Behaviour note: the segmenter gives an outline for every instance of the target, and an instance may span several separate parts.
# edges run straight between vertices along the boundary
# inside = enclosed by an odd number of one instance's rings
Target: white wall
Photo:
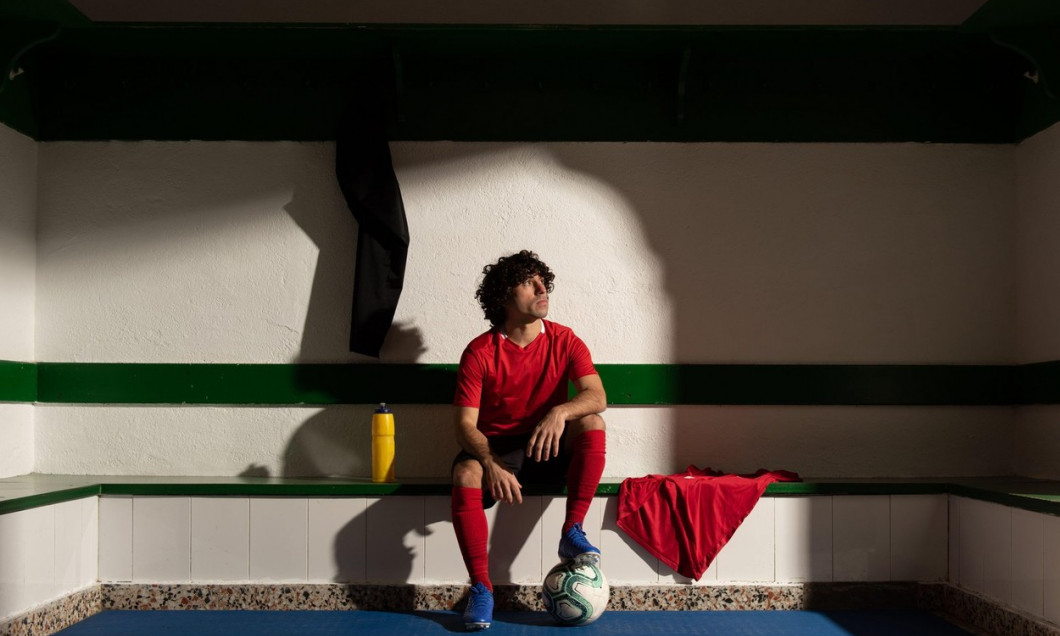
[[[382,361],[455,362],[467,341],[486,327],[472,294],[482,267],[501,254],[525,247],[536,249],[558,274],[552,317],[577,329],[600,363],[734,362],[879,363],[1002,363],[1010,360],[1014,334],[1011,202],[1016,197],[1012,146],[888,144],[595,144],[397,143],[392,147],[413,237],[404,292]],[[333,179],[333,145],[308,143],[62,143],[42,144],[37,323],[39,360],[134,362],[305,362],[361,360],[346,351],[356,228]],[[1009,472],[1012,409],[630,407],[610,409],[610,476],[681,470],[690,462],[728,470],[787,468],[809,476],[912,476]],[[90,407],[53,405],[37,407],[40,471],[229,474],[256,467],[272,474],[368,474],[363,458],[368,408],[236,409],[192,407]],[[445,475],[451,443],[445,407],[401,407],[398,425],[419,433],[403,447],[428,453],[404,453],[405,474]],[[342,453],[304,453],[315,445]]]
[[[1026,363],[1060,359],[1060,331],[1056,327],[1060,320],[1060,254],[1060,178],[1060,125],[1055,125],[1021,143],[1016,149],[1017,204],[1016,208],[1017,304],[1017,353],[1019,362]]]
[[[743,473],[764,467],[796,470],[804,477],[929,477],[941,475],[993,475],[1009,473],[1012,408],[816,407],[683,406],[672,408],[611,408],[606,414],[609,430],[604,482],[618,482],[628,476],[676,472],[692,465]],[[371,405],[328,408],[92,406],[37,406],[38,471],[48,473],[151,475],[223,475],[344,476],[369,477]],[[395,470],[398,479],[420,478],[446,480],[456,448],[445,407],[396,405],[397,453]]]
[[[1017,178],[1016,235],[1017,272],[1016,287],[1018,294],[1016,306],[1017,360],[1023,363],[1050,361],[1060,359],[1060,278],[1060,178],[1060,124],[1054,126],[1020,143],[1016,153]],[[1020,408],[1016,438],[1015,471],[1026,475],[1060,479],[1060,426],[1060,406],[1049,405]]]
[[[505,252],[532,247],[558,272],[553,318],[578,328],[600,362],[1007,362],[1012,347],[1010,209],[1014,194],[1011,146],[790,144],[548,144],[398,143],[394,155],[413,236],[405,288],[396,320],[422,338],[422,352],[392,343],[383,360],[417,356],[421,362],[455,362],[468,339],[486,328],[472,293],[483,265]],[[38,352],[40,360],[135,362],[268,362],[352,360],[346,348],[356,228],[333,179],[333,147],[327,143],[47,143],[42,146]]]
[[[38,169],[38,143],[0,123],[0,191],[3,195],[0,199],[0,297],[4,311],[0,311],[0,360],[32,361],[34,356],[34,319],[36,252],[36,221]]]
[[[36,221],[38,166],[38,143],[0,123],[0,236],[0,360],[30,362],[34,360],[34,315],[36,264]],[[0,404],[0,451],[0,478],[31,472],[33,465],[33,406],[26,404]]]

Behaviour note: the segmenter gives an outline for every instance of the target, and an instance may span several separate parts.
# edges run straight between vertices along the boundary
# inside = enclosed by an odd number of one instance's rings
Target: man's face
[[[549,305],[547,289],[540,275],[536,274],[512,288],[512,296],[506,305],[508,318],[517,320],[521,322],[527,322],[547,316]]]

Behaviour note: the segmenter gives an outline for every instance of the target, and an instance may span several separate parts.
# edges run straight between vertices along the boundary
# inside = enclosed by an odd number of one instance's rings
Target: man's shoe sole
[[[572,563],[587,562],[598,567],[599,567],[601,560],[601,554],[596,552],[586,552],[567,558],[561,558],[562,561]]]

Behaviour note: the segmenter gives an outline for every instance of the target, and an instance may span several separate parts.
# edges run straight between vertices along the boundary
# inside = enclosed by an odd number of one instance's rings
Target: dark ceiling
[[[580,2],[494,3],[382,2],[223,0],[206,1],[0,0],[0,121],[38,140],[140,139],[331,140],[343,119],[377,112],[392,139],[644,141],[917,142],[1016,143],[1060,119],[1053,76],[1060,60],[1060,3],[1046,0],[898,0],[884,3],[859,0],[735,0],[712,2]]]

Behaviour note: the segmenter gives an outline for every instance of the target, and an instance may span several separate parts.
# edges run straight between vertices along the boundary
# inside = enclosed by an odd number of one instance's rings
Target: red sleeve
[[[468,347],[462,354],[457,373],[457,385],[453,403],[454,406],[462,406],[480,408],[483,376],[483,368],[481,362]]]
[[[597,372],[592,361],[590,352],[582,340],[572,334],[570,346],[568,369],[568,376],[571,381],[589,375],[596,375]]]

